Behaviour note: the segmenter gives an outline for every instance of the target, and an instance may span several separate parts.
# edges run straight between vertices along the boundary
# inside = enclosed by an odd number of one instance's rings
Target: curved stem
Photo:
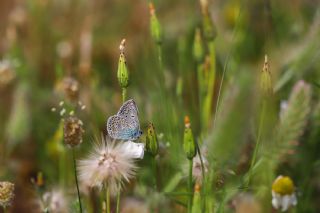
[[[74,148],[72,148],[73,161],[74,165],[74,174],[76,183],[78,198],[79,204],[79,208],[81,213],[83,212],[82,209],[82,207],[81,200],[79,187],[77,175],[76,165],[75,154]]]

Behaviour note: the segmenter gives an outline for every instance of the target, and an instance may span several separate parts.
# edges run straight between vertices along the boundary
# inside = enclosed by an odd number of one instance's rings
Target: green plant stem
[[[122,90],[122,99],[123,103],[126,101],[127,97],[127,88],[123,87]]]
[[[79,204],[80,211],[81,213],[83,212],[82,210],[81,199],[79,187],[77,175],[76,164],[75,155],[75,151],[73,147],[72,149],[73,162],[74,166],[74,173],[76,184],[77,191]]]
[[[62,149],[61,153],[59,155],[59,178],[60,186],[65,187],[66,179],[66,158],[65,149]]]
[[[3,207],[3,212],[6,213],[7,213],[7,208],[5,207]]]
[[[120,201],[121,189],[120,184],[119,182],[117,197],[116,209],[116,213],[120,213]]]
[[[201,130],[204,125],[203,114],[203,106],[202,108],[203,102],[203,97],[204,93],[203,89],[203,85],[205,85],[205,82],[203,82],[203,78],[202,67],[200,63],[198,63],[197,66],[197,70],[198,86],[199,106],[200,122],[200,128]]]
[[[258,129],[258,133],[255,147],[249,170],[248,180],[246,185],[248,188],[252,177],[252,171],[254,166],[256,162],[256,159],[260,144],[262,131],[263,127],[264,120],[266,107],[266,100],[263,100],[262,103],[262,109],[261,111],[259,125]]]
[[[193,183],[192,179],[193,179],[192,175],[193,163],[193,159],[192,159],[190,160],[189,161],[189,173],[188,182],[190,194],[188,201],[188,213],[191,213],[192,212],[192,208],[193,192]]]
[[[205,195],[206,193],[205,188],[206,190],[205,181],[205,168],[203,162],[202,156],[198,142],[196,142],[198,155],[199,155],[201,165],[202,179],[201,196],[201,206],[202,212],[206,212],[206,200]]]
[[[156,156],[154,156],[152,160],[152,164],[154,175],[154,187],[155,191],[159,191],[158,181],[157,177],[158,179],[157,167]]]
[[[203,112],[204,125],[202,128],[202,132],[204,132],[206,133],[209,127],[210,119],[212,117],[211,115],[213,99],[214,89],[215,82],[216,66],[216,61],[215,46],[215,42],[213,41],[209,41],[208,45],[210,53],[210,62],[211,62],[210,66],[210,70],[208,75],[208,79],[206,79],[208,83],[207,84],[206,95],[203,101],[203,108],[202,112]]]
[[[108,183],[105,183],[105,187],[106,199],[106,209],[107,213],[110,213],[110,193]]]

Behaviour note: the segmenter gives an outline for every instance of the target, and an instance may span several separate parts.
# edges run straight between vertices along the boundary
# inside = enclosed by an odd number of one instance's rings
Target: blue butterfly
[[[107,130],[110,137],[114,139],[127,140],[135,140],[141,136],[142,135],[142,131],[140,130],[140,126],[138,118],[138,110],[134,100],[130,99],[123,104],[117,114],[112,116],[108,118],[107,125]]]

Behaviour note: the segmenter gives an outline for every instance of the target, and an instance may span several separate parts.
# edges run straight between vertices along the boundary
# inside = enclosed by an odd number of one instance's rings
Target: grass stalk
[[[188,201],[188,213],[192,213],[192,209],[193,193],[193,182],[192,178],[193,179],[192,175],[193,165],[193,159],[189,160],[189,173],[188,182],[190,194]]]
[[[203,101],[203,112],[204,126],[202,127],[202,131],[205,132],[208,130],[211,116],[211,112],[213,100],[214,88],[215,82],[216,66],[216,62],[215,45],[214,41],[210,41],[208,45],[209,46],[210,56],[210,69],[208,77],[207,92],[205,97]]]
[[[79,208],[81,213],[83,212],[82,209],[81,199],[79,187],[77,175],[76,164],[75,155],[75,151],[73,147],[72,149],[73,162],[74,166],[73,164],[74,168],[74,173],[76,184],[78,198],[79,204]]]
[[[263,100],[262,105],[262,109],[260,115],[260,119],[259,123],[258,132],[256,143],[254,150],[253,156],[251,160],[248,176],[248,178],[247,182],[246,187],[250,187],[249,186],[252,176],[252,171],[254,166],[256,162],[257,154],[258,153],[260,144],[263,127],[264,120],[266,108],[266,100]]]
[[[203,162],[202,156],[198,142],[196,142],[197,147],[197,151],[199,156],[201,167],[202,179],[201,196],[201,206],[202,212],[206,212],[206,193],[205,188],[206,190],[205,179],[205,168]]]
[[[120,183],[119,183],[117,196],[116,209],[116,213],[120,213],[120,200],[121,190]]]
[[[105,183],[105,195],[106,195],[105,197],[106,201],[105,199],[106,205],[106,212],[108,213],[112,212],[110,210],[110,192],[109,188],[108,183]]]

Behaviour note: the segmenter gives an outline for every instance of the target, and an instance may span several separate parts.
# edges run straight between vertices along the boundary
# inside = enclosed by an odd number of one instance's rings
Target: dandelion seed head
[[[100,188],[106,183],[110,189],[111,194],[115,195],[117,191],[119,183],[125,181],[129,182],[129,179],[133,177],[135,173],[136,168],[135,163],[135,156],[131,149],[128,149],[127,142],[119,142],[115,143],[110,141],[101,140],[103,141],[95,146],[91,154],[85,159],[78,161],[78,165],[79,179],[82,183],[91,187],[96,187]]]

